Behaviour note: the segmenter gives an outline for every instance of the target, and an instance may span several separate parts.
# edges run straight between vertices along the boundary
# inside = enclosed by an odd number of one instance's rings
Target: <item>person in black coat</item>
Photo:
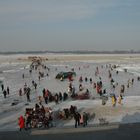
[[[30,99],[30,92],[31,90],[28,86],[26,94],[27,100],[28,102],[32,101]]]
[[[10,92],[8,91],[10,91],[8,86],[7,88],[7,94],[9,95]]]
[[[29,114],[26,119],[26,130],[30,129],[32,127],[31,123],[32,119],[31,115]]]
[[[59,92],[59,100],[62,101],[62,94],[63,93]]]
[[[3,92],[4,89],[4,85],[2,83],[1,88]]]
[[[43,96],[45,99],[45,95],[46,91],[45,88],[42,90]]]
[[[74,115],[75,123],[75,128],[77,128],[77,124],[79,127],[80,123],[80,119],[81,117],[80,113],[76,112]]]
[[[7,93],[6,90],[3,90],[4,99],[5,98],[6,98]]]

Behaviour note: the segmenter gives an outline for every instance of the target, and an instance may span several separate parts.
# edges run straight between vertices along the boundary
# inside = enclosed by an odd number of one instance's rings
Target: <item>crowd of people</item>
[[[109,97],[111,97],[112,105],[114,107],[115,107],[117,103],[121,105],[125,94],[126,88],[128,89],[135,84],[135,79],[133,78],[129,78],[127,82],[123,84],[120,85],[117,81],[114,80],[113,73],[115,70],[116,74],[115,76],[119,75],[119,71],[117,71],[116,70],[112,65],[106,65],[107,73],[107,77],[110,82],[110,89],[111,89],[113,93],[107,93],[108,89],[104,88],[105,83],[104,83],[100,74],[100,72],[104,67],[103,65],[99,66],[101,67],[97,66],[94,72],[94,74],[97,80],[95,82],[95,78],[84,76],[80,76],[78,77],[79,87],[75,88],[75,85],[73,85],[73,80],[75,79],[71,78],[67,79],[68,83],[68,91],[63,93],[62,92],[54,93],[49,90],[50,89],[44,88],[42,90],[42,96],[38,96],[39,102],[35,104],[35,107],[31,109],[29,107],[26,111],[25,116],[20,116],[19,121],[19,126],[21,131],[24,127],[26,129],[39,127],[39,125],[41,125],[48,128],[53,125],[52,124],[53,118],[50,110],[46,112],[46,111],[43,105],[45,102],[45,106],[46,105],[54,101],[56,105],[66,100],[71,97],[71,99],[83,99],[90,98],[90,94],[92,94],[90,90],[91,89],[86,88],[85,84],[89,83],[89,84],[94,90],[101,99],[102,101],[102,105],[106,104]],[[89,117],[88,113],[84,112],[81,115],[78,111],[76,107],[72,106],[71,105],[70,109],[64,108],[63,112],[59,113],[59,119],[64,118],[69,118],[69,116],[75,120],[75,125],[74,123],[75,128],[81,125],[81,124],[85,127],[88,123]],[[21,96],[26,96],[27,102],[31,102],[32,101],[31,96],[31,87],[27,85],[26,81],[24,85],[24,86],[20,88],[18,93],[20,97]],[[50,69],[44,65],[42,65],[43,70],[44,69],[48,69],[46,74],[40,71],[39,70],[38,77],[39,83],[40,81],[45,75],[49,77],[49,73]],[[8,85],[5,89],[4,84],[1,84],[1,89],[5,98],[10,94],[10,90]],[[36,91],[38,87],[38,83],[37,82],[33,80],[32,82],[32,86],[33,86],[35,91]],[[38,68],[32,66],[32,68],[28,71],[31,75],[33,70],[38,70]],[[116,95],[115,91],[116,87],[120,87],[120,91]],[[74,98],[77,97],[81,97],[79,93],[82,93],[82,98]],[[22,78],[24,79],[26,75],[22,74]],[[140,81],[140,77],[137,77],[137,81]],[[83,68],[79,67],[79,71]],[[74,72],[74,67],[73,70]],[[62,82],[64,81],[59,81]]]
[[[27,130],[33,128],[48,128],[53,127],[54,124],[53,121],[58,119],[60,120],[64,119],[64,120],[68,119],[72,119],[72,117],[75,121],[75,128],[79,127],[77,126],[81,126],[85,127],[88,123],[89,118],[89,114],[85,112],[82,114],[79,113],[76,106],[71,105],[70,108],[65,108],[56,115],[58,116],[54,116],[55,112],[50,108],[45,108],[43,105],[39,104],[36,103],[34,108],[26,108],[25,112],[25,116],[21,115],[18,119],[19,130],[21,131],[23,129]]]
[[[45,109],[43,105],[40,105],[36,103],[34,108],[26,108],[25,112],[25,116],[20,116],[20,117],[18,121],[19,126],[20,130],[20,131],[24,128],[26,130],[33,128],[38,128],[42,127],[47,128],[52,127],[52,120],[53,122],[52,112],[51,108],[47,108],[47,110]]]

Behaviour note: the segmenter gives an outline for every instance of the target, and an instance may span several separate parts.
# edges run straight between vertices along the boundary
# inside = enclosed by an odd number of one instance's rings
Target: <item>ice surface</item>
[[[54,94],[60,92],[67,92],[69,81],[67,80],[63,81],[63,82],[55,79],[56,74],[61,71],[69,71],[74,68],[76,75],[72,84],[78,92],[79,84],[79,80],[78,82],[80,76],[85,77],[92,78],[94,82],[98,82],[100,76],[103,83],[103,89],[106,89],[108,95],[113,92],[118,97],[120,91],[120,87],[122,84],[127,85],[128,80],[134,78],[134,84],[127,88],[126,86],[123,102],[122,100],[123,106],[117,103],[116,107],[112,107],[112,104],[110,96],[105,106],[103,106],[99,95],[97,95],[96,91],[93,87],[93,84],[90,84],[89,79],[88,82],[83,81],[82,86],[83,84],[84,89],[89,89],[90,93],[90,100],[72,100],[69,96],[69,99],[60,103],[57,105],[53,102],[46,105],[43,100],[43,105],[46,107],[51,107],[54,111],[61,110],[65,108],[70,107],[70,105],[76,105],[81,114],[84,111],[88,112],[91,116],[94,114],[96,115],[87,123],[92,124],[99,124],[99,118],[105,118],[110,124],[115,122],[119,123],[140,122],[140,112],[140,91],[140,81],[137,81],[137,77],[140,73],[140,60],[138,63],[137,59],[131,59],[126,55],[124,59],[121,54],[122,60],[114,59],[114,57],[112,62],[108,59],[92,60],[83,60],[83,55],[81,60],[70,60],[68,59],[56,61],[46,61],[46,66],[50,67],[50,71],[44,69],[44,73],[49,75],[48,77],[46,76],[39,81],[38,78],[38,71],[33,71],[30,76],[29,69],[30,62],[17,62],[17,58],[22,57],[26,57],[29,55],[16,55],[11,57],[7,56],[0,56],[1,60],[0,65],[0,78],[3,80],[5,88],[8,86],[10,87],[10,96],[9,94],[5,100],[0,88],[0,130],[14,130],[18,128],[17,120],[20,115],[24,115],[26,106],[27,107],[34,107],[35,103],[38,102],[38,95],[42,96],[42,89],[45,88],[50,90]],[[24,86],[25,82],[31,87],[31,103],[27,106],[26,103],[27,103],[25,95],[20,98],[18,94],[18,90]],[[109,66],[108,68],[105,66],[110,64],[114,64],[120,66],[115,70],[111,71],[113,78],[118,85],[115,90],[111,88],[110,83],[110,79],[108,78],[108,74]],[[58,123],[58,126],[69,126],[74,125],[74,119]],[[36,92],[32,86],[32,80],[36,81],[39,86]],[[97,65],[99,68],[99,75],[95,77],[95,72]],[[19,101],[17,105],[11,107],[11,103],[15,100]],[[124,72],[124,68],[128,69],[127,73]],[[116,74],[116,70],[119,70],[119,75]],[[23,80],[22,76],[23,72],[25,76]],[[55,57],[59,57],[59,55],[55,55]],[[89,57],[92,55],[85,55]],[[62,56],[66,58],[66,55]],[[72,57],[72,54],[69,55]],[[103,66],[103,68],[100,67]]]

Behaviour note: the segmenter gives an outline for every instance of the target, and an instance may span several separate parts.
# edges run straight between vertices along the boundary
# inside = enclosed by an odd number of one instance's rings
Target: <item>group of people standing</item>
[[[84,114],[80,114],[79,112],[76,112],[74,115],[75,124],[75,128],[77,128],[77,126],[83,125],[84,128],[88,123],[88,118],[89,120],[88,116],[89,117],[87,113],[85,112],[82,113]]]
[[[66,92],[62,93],[61,92],[53,94],[52,93],[50,90],[44,88],[42,91],[43,95],[43,98],[46,104],[48,104],[48,103],[53,101],[57,104],[60,102],[64,101],[68,98],[68,94]]]
[[[7,96],[8,95],[10,94],[10,90],[8,85],[6,89],[4,88],[4,84],[1,84],[1,89],[3,93],[5,99]]]

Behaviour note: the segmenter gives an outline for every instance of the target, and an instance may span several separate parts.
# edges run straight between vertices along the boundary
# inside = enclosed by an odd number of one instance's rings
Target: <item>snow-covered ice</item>
[[[103,89],[106,89],[108,95],[113,92],[118,96],[120,92],[120,87],[122,84],[127,85],[128,80],[134,78],[134,84],[127,88],[125,90],[124,96],[122,101],[122,105],[118,104],[114,107],[112,107],[112,102],[110,97],[106,104],[107,105],[102,105],[102,101],[96,91],[93,87],[93,85],[88,82],[83,81],[82,86],[83,84],[84,89],[89,89],[91,98],[88,100],[72,100],[69,96],[69,99],[58,104],[57,105],[53,102],[46,104],[43,100],[43,105],[46,107],[51,107],[54,111],[59,110],[70,107],[70,105],[76,105],[80,113],[85,111],[94,117],[89,120],[88,124],[100,124],[99,119],[104,118],[109,123],[123,123],[140,122],[140,94],[139,89],[140,81],[137,81],[137,78],[140,74],[140,56],[135,55],[131,57],[128,55],[121,55],[121,59],[116,58],[116,56],[111,55],[112,59],[106,58],[108,56],[101,57],[99,60],[97,54],[93,58],[98,58],[90,60],[91,55],[87,55],[89,60],[83,60],[84,55],[78,56],[82,58],[77,60],[72,59],[72,54],[69,56],[65,55],[62,57],[63,53],[62,55],[49,54],[48,58],[58,58],[58,60],[46,61],[45,63],[50,69],[50,71],[45,70],[44,73],[48,73],[50,75],[43,77],[39,83],[38,78],[38,71],[33,71],[30,76],[29,69],[30,62],[24,61],[17,61],[17,58],[21,57],[25,58],[29,55],[18,55],[12,56],[11,60],[9,56],[0,56],[1,59],[0,64],[0,80],[4,80],[5,89],[8,85],[10,88],[10,96],[9,94],[5,100],[0,88],[0,130],[13,130],[18,129],[18,117],[25,114],[25,108],[34,107],[35,103],[38,102],[38,95],[42,96],[42,89],[44,88],[48,89],[53,93],[63,92],[67,92],[69,81],[67,80],[63,81],[63,82],[55,79],[56,74],[61,71],[69,71],[74,68],[76,75],[72,84],[78,92],[79,84],[79,80],[78,82],[80,76],[85,77],[92,78],[94,82],[99,81],[99,77],[101,77],[103,84]],[[25,82],[31,87],[31,102],[27,106],[26,96],[19,97],[18,90],[24,86]],[[111,88],[110,84],[110,80],[108,77],[108,71],[110,68],[105,66],[110,64],[113,65],[118,65],[119,67],[111,72],[113,78],[118,85],[115,90]],[[60,122],[56,127],[63,126],[69,126],[74,125],[74,119]],[[38,85],[37,91],[34,90],[32,86],[32,80],[36,81]],[[12,107],[11,104],[14,100],[18,100],[18,104]],[[99,67],[99,75],[95,76],[96,67]],[[124,68],[128,68],[128,73],[124,72]],[[25,77],[26,78],[22,79],[22,74],[24,73]],[[119,72],[118,76],[116,73],[117,69]],[[62,61],[59,57],[64,59]],[[66,58],[69,57],[69,59]],[[103,68],[100,67],[103,66]]]

